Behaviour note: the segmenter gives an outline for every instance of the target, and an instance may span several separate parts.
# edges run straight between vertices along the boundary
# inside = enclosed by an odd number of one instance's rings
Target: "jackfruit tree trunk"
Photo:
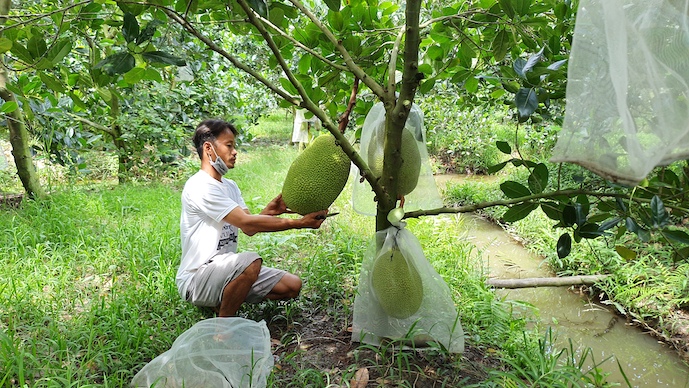
[[[382,198],[378,198],[377,206],[376,225],[376,231],[384,230],[391,225],[387,218],[388,213],[397,206],[398,195],[396,185],[399,178],[399,167],[401,163],[401,142],[402,132],[412,105],[416,90],[423,75],[418,72],[418,49],[420,41],[419,26],[421,0],[408,0],[406,6],[405,14],[406,18],[406,32],[403,57],[404,65],[400,93],[397,99],[395,95],[395,90],[388,90],[383,102],[386,112],[386,121],[384,151],[384,164],[380,182],[386,193]]]
[[[30,137],[25,124],[22,110],[19,107],[12,112],[7,114],[7,121],[12,149],[12,154],[14,158],[18,175],[28,196],[32,198],[46,197],[46,193],[41,186],[37,173],[34,167],[28,140]],[[0,69],[0,97],[6,102],[16,101],[15,97],[6,87],[8,80],[7,70],[3,63]],[[6,21],[6,17],[9,13],[11,2],[10,0],[0,0],[0,25],[4,25]]]

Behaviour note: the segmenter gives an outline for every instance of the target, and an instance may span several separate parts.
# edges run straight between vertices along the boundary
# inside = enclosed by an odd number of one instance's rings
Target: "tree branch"
[[[580,189],[573,189],[571,190],[560,190],[552,192],[536,194],[518,198],[503,200],[489,201],[481,203],[454,207],[444,207],[435,209],[414,211],[405,213],[404,218],[417,218],[423,216],[429,216],[443,214],[447,214],[468,213],[487,208],[499,206],[508,206],[540,199],[549,198],[553,198],[561,196],[575,196],[581,194],[598,198],[621,198],[626,199],[630,197],[622,193],[612,193],[598,192]],[[689,209],[686,209],[671,205],[666,205],[664,207],[688,213]],[[651,199],[639,198],[633,198],[632,200],[639,203],[650,203]]]

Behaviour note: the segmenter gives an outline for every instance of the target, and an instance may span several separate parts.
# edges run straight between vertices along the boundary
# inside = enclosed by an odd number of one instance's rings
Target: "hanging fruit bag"
[[[452,353],[461,353],[464,348],[464,339],[462,327],[448,285],[426,259],[418,240],[411,232],[405,229],[403,222],[397,222],[395,226],[376,233],[363,261],[357,294],[355,298],[352,341],[378,345],[383,339],[402,340],[408,345],[423,346],[433,342],[440,344]]]

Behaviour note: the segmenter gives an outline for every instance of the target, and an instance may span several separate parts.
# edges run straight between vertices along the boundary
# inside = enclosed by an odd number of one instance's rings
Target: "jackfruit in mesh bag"
[[[653,168],[689,157],[689,0],[649,0],[645,1],[611,0],[580,0],[577,14],[572,48],[568,66],[565,119],[550,161],[577,163],[611,181],[627,185],[635,185],[644,179]]]
[[[397,191],[405,197],[405,211],[426,210],[442,207],[443,203],[433,176],[426,146],[426,138],[425,127],[423,123],[423,112],[417,104],[412,104],[402,135],[402,146],[401,150],[403,163],[400,167],[400,172]],[[385,137],[385,111],[382,101],[374,105],[366,116],[362,129],[359,153],[365,161],[374,174],[378,176],[382,173],[383,149]],[[353,177],[352,202],[353,208],[358,214],[376,216],[376,209],[375,194],[367,180],[361,181],[361,172],[353,163],[350,173]]]
[[[384,339],[400,340],[413,346],[424,346],[432,342],[437,342],[453,353],[461,353],[464,349],[464,336],[458,314],[448,286],[444,280],[426,259],[418,240],[412,233],[404,228],[404,223],[400,222],[396,226],[377,232],[363,260],[354,307],[352,341],[377,345]]]
[[[183,333],[175,340],[170,349],[152,360],[137,373],[131,383],[132,387],[182,388],[207,387],[265,387],[274,362],[270,347],[270,334],[264,321],[257,322],[243,318],[233,317],[231,318],[213,318],[200,321]]]

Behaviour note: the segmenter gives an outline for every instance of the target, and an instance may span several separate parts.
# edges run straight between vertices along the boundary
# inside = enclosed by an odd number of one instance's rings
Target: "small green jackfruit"
[[[282,190],[283,199],[288,208],[297,213],[303,215],[329,208],[342,191],[349,177],[350,165],[350,160],[331,134],[322,134],[312,141],[292,163],[287,173]]]
[[[401,155],[402,163],[398,177],[397,186],[397,191],[399,195],[406,195],[412,192],[417,186],[421,165],[421,158],[417,143],[412,132],[406,128],[402,130],[401,149]],[[377,144],[373,140],[368,149],[368,163],[373,173],[377,176],[381,176],[383,167],[383,155],[382,144]]]
[[[419,310],[424,296],[422,279],[413,264],[407,261],[398,248],[394,248],[376,257],[371,274],[371,283],[374,295],[385,312],[390,316],[401,319],[408,318]]]

